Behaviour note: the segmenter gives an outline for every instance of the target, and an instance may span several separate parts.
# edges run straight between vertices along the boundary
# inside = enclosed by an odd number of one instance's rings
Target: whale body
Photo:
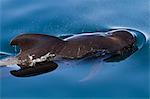
[[[58,66],[55,62],[55,61],[64,59],[69,60],[77,60],[88,57],[91,58],[104,58],[104,61],[108,62],[112,62],[116,61],[117,62],[125,59],[134,53],[138,48],[136,45],[136,36],[134,35],[130,32],[126,30],[114,30],[104,33],[97,32],[91,33],[84,33],[75,35],[68,37],[62,39],[58,37],[42,34],[23,34],[19,35],[13,39],[12,39],[10,44],[19,46],[21,50],[20,51],[16,57],[18,61],[17,65],[22,69],[18,70],[15,70],[11,71],[11,74],[18,77],[27,77],[37,75],[55,70]]]

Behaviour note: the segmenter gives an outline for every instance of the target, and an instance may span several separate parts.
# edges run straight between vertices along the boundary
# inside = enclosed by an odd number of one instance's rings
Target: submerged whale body
[[[61,38],[43,34],[22,34],[13,39],[10,44],[19,46],[21,50],[19,54],[16,56],[17,60],[17,65],[22,69],[18,70],[13,70],[12,69],[11,74],[18,77],[27,77],[37,75],[55,70],[58,66],[55,62],[58,60],[77,60],[85,58],[99,58],[104,60],[102,61],[111,62],[117,62],[125,59],[134,53],[138,48],[136,44],[137,39],[135,35],[130,32],[126,30],[114,30],[104,33],[97,32],[91,33],[84,33],[71,36],[61,39]]]

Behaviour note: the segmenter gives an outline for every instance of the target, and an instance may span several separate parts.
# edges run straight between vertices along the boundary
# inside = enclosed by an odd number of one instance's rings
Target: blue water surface
[[[0,78],[0,93],[1,99],[23,99],[21,98],[30,99],[34,98],[37,99],[45,99],[43,98],[52,99],[69,99],[73,98],[98,99],[110,98],[121,99],[135,98],[149,99],[149,48],[150,26],[150,4],[149,0],[0,0],[1,8],[0,14],[1,18],[0,23],[1,23],[0,40],[1,47],[0,51],[14,54],[15,52],[14,48],[9,45],[10,40],[20,34],[25,33],[39,33],[57,36],[63,35],[74,34],[83,32],[106,31],[113,28],[123,27],[131,29],[135,29],[139,31],[143,32],[146,37],[147,41],[143,48],[139,50],[131,56],[125,60],[120,62],[112,63],[99,63],[99,71],[94,77],[89,80],[85,81],[79,81],[88,75],[91,70],[93,63],[85,63],[79,64],[75,63],[74,65],[66,66],[65,62],[60,65],[63,67],[52,72],[33,77],[25,78],[19,78],[12,76],[9,71],[18,67],[15,65],[11,67],[6,67],[0,68],[1,75]]]

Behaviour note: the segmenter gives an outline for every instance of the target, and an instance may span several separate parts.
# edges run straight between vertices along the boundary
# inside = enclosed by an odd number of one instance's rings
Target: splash
[[[136,44],[139,50],[140,49],[144,46],[144,45],[146,42],[146,38],[144,34],[145,33],[143,33],[140,31],[133,29],[126,29],[129,31],[134,35],[136,36]]]

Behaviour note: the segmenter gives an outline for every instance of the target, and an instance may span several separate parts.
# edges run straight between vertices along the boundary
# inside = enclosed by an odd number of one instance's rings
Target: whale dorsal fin
[[[59,38],[56,37],[43,34],[22,34],[18,36],[13,39],[10,43],[12,45],[18,45],[21,49],[23,51],[30,49],[34,47],[36,47],[36,45],[40,46],[40,43],[43,47],[46,43],[48,45],[53,44],[53,45],[60,42],[63,42],[63,40]]]

